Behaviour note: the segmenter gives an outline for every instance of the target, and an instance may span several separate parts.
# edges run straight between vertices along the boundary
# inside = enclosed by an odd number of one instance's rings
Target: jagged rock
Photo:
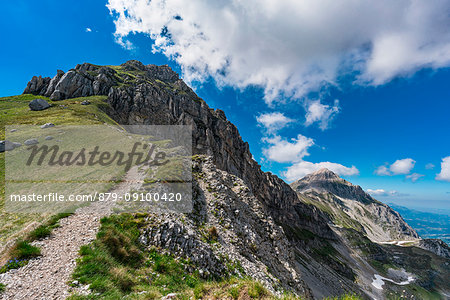
[[[43,78],[42,76],[36,77],[38,76],[33,76],[30,82],[28,82],[27,86],[24,91],[23,94],[28,94],[41,95],[41,96],[45,95],[47,89],[50,83],[51,79],[48,77]]]
[[[29,103],[29,106],[32,111],[39,111],[44,110],[50,107],[50,105],[46,100],[38,98],[33,100]]]
[[[427,250],[436,254],[437,255],[450,259],[450,248],[446,243],[439,239],[423,239],[419,241],[418,246],[423,249]]]
[[[54,91],[58,82],[59,82],[62,77],[63,77],[64,73],[62,70],[57,70],[57,74],[53,77],[49,83],[49,84],[45,93],[45,96],[50,97]]]
[[[43,125],[39,128],[43,129],[50,128],[56,126],[52,123],[47,123]]]
[[[34,145],[39,143],[37,139],[35,138],[31,138],[33,139],[29,139],[24,142],[25,145]]]
[[[294,226],[304,227],[322,237],[333,238],[333,233],[321,211],[310,205],[307,205],[298,200],[296,193],[283,181],[276,176],[269,173],[264,173],[257,162],[253,160],[248,144],[243,141],[236,127],[227,120],[223,111],[210,109],[206,103],[202,100],[180,79],[176,73],[166,66],[159,67],[151,65],[146,66],[134,61],[130,61],[121,66],[127,69],[132,70],[146,70],[149,80],[162,79],[166,80],[164,85],[141,82],[129,86],[112,87],[108,95],[108,101],[114,110],[113,115],[117,122],[123,124],[172,125],[191,125],[193,129],[193,153],[209,155],[213,157],[216,164],[219,168],[244,179],[256,196],[268,206],[273,207],[272,212],[280,222],[287,222]],[[310,218],[302,218],[302,214],[310,216]],[[180,92],[170,92],[175,89]],[[170,83],[170,89],[166,88]]]
[[[75,70],[71,70],[64,74],[55,87],[54,91],[49,98],[52,100],[63,100],[69,98],[80,97],[84,97],[93,95],[92,79],[84,73],[79,72]]]

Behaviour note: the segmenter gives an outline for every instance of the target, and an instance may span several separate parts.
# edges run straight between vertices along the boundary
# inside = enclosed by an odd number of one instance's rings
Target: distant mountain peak
[[[325,168],[321,169],[309,174],[302,178],[290,184],[295,191],[302,193],[313,191],[320,193],[331,193],[342,198],[355,200],[364,203],[371,203],[375,201],[370,195],[363,191],[361,187],[353,184],[343,179],[338,175],[330,170]]]

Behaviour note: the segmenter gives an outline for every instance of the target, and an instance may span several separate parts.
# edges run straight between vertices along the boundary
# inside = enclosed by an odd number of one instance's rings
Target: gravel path
[[[78,251],[80,247],[94,240],[99,227],[99,220],[103,217],[111,214],[111,207],[104,203],[96,202],[89,206],[78,209],[74,214],[66,218],[60,220],[60,226],[53,231],[50,237],[41,241],[37,241],[33,243],[41,248],[42,257],[31,260],[26,266],[0,275],[0,282],[7,285],[5,293],[0,294],[0,299],[63,299],[69,296],[69,287],[67,283],[70,279],[76,265],[76,260],[78,256]],[[124,180],[114,188],[111,192],[123,195],[131,190],[139,189],[141,174],[135,166],[126,175]]]

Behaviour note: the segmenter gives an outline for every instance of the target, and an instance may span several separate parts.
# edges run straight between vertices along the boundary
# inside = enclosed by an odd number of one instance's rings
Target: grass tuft
[[[30,244],[28,241],[20,241],[13,247],[12,252],[13,256],[20,260],[33,258],[41,255],[41,252],[39,248]]]

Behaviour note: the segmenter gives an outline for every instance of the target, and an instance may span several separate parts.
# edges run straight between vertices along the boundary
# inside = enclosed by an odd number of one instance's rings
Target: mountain
[[[414,240],[420,237],[404,220],[400,214],[387,205],[376,200],[368,194],[359,186],[354,185],[338,176],[338,175],[327,169],[321,169],[302,178],[292,183],[291,186],[299,195],[304,202],[311,203],[327,213],[334,225],[352,228],[361,232],[375,242],[387,242],[395,240]]]
[[[25,95],[0,99],[0,104],[17,109],[7,113],[9,122],[17,121],[18,116],[29,125],[37,115],[26,110],[28,101],[36,97],[48,100],[52,106],[39,116],[35,123],[53,121],[56,126],[75,119],[77,123],[106,122],[112,120],[121,124],[189,125],[193,128],[192,162],[193,211],[189,213],[158,213],[138,214],[131,216],[134,225],[139,224],[137,244],[130,247],[131,238],[123,236],[127,228],[122,221],[117,224],[121,232],[101,249],[101,256],[110,257],[136,248],[151,256],[137,265],[115,265],[107,288],[102,288],[97,277],[88,272],[79,278],[74,276],[85,284],[84,289],[93,295],[106,296],[108,290],[118,290],[122,297],[140,297],[138,293],[151,293],[129,278],[150,278],[154,289],[160,277],[165,279],[174,267],[160,256],[167,255],[179,262],[187,262],[180,270],[187,273],[182,282],[195,275],[198,280],[214,281],[227,290],[226,297],[247,299],[255,292],[246,291],[244,297],[234,291],[243,285],[231,283],[230,278],[250,278],[263,284],[269,294],[279,297],[287,293],[307,299],[319,299],[353,293],[364,299],[379,299],[401,297],[423,299],[450,294],[450,259],[413,245],[418,236],[396,211],[372,198],[359,187],[351,184],[328,170],[321,170],[289,185],[273,174],[264,172],[253,158],[247,143],[242,140],[238,130],[226,117],[223,111],[211,108],[167,66],[145,65],[137,61],[129,61],[119,66],[101,66],[83,63],[65,73],[59,70],[53,78],[33,77],[24,91]],[[78,268],[87,267],[96,247],[106,240],[104,235],[98,235],[96,240],[80,252],[85,258],[78,261]],[[168,279],[160,289],[165,293],[191,293],[191,297],[200,295],[194,282],[189,282],[195,291],[170,290],[171,285]],[[115,219],[111,217],[101,223],[110,231]],[[98,265],[95,274],[111,273]],[[81,109],[79,103],[88,100],[93,104]],[[412,244],[378,243],[406,240]],[[144,268],[157,263],[158,267],[150,271]],[[136,237],[136,231],[130,231],[129,236]],[[71,113],[74,118],[60,117]],[[110,251],[110,243],[116,248]]]

